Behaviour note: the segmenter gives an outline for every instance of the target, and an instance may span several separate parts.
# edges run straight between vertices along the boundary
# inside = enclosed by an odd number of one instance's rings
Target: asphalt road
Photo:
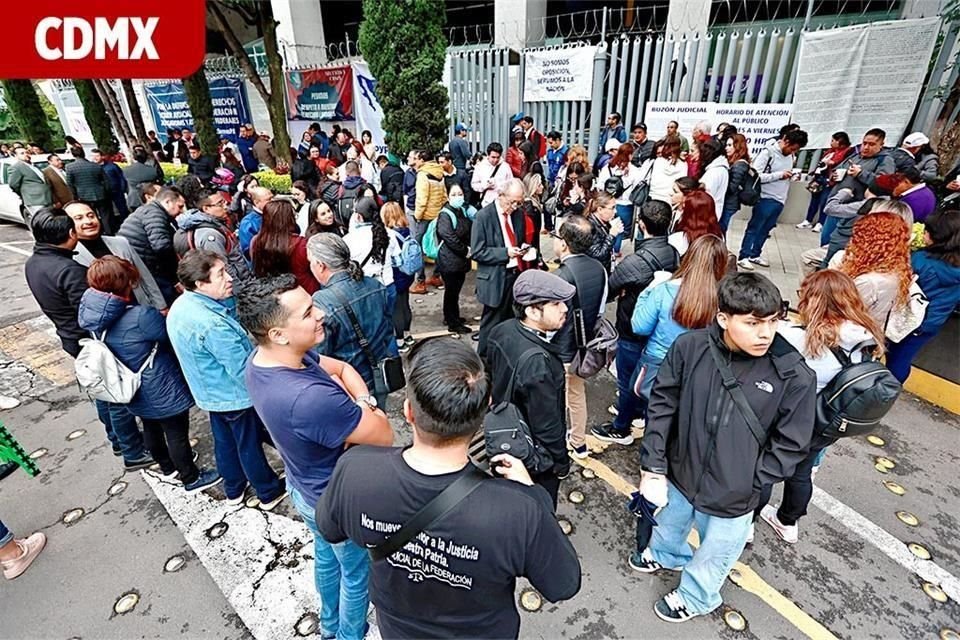
[[[312,542],[291,506],[285,502],[270,515],[250,507],[227,507],[218,488],[192,497],[146,473],[123,474],[89,402],[81,398],[71,380],[71,364],[30,296],[21,271],[31,245],[25,228],[0,224],[0,395],[17,397],[23,404],[0,415],[27,451],[48,450],[37,461],[43,472],[34,480],[19,472],[0,483],[0,518],[20,536],[41,529],[50,537],[47,549],[32,568],[14,582],[0,582],[0,636],[7,638],[289,638],[308,628],[315,597],[312,587]],[[937,638],[943,628],[960,629],[960,544],[957,539],[960,510],[960,420],[910,396],[903,397],[877,433],[886,444],[877,447],[858,437],[833,446],[816,480],[817,492],[796,545],[784,545],[766,525],[758,522],[756,541],[742,555],[737,584],[726,583],[722,610],[679,626],[662,623],[652,613],[653,602],[676,585],[675,574],[646,576],[633,572],[625,562],[633,541],[633,518],[626,512],[624,492],[638,479],[637,445],[599,449],[564,482],[558,516],[572,524],[571,539],[580,554],[584,574],[583,589],[573,600],[522,613],[521,637],[534,638]],[[614,400],[614,380],[606,372],[587,383],[591,422],[607,421],[606,407]],[[438,330],[440,295],[414,297],[414,332]],[[205,416],[197,411],[192,432],[203,464],[213,466],[212,444]],[[953,597],[943,604],[932,599],[920,588],[926,579],[939,584]],[[116,601],[128,592],[137,595],[137,606],[124,615],[113,612]],[[725,623],[724,614],[732,610],[742,615],[747,628],[737,632]],[[913,541],[930,550],[932,561],[919,561],[906,548]],[[393,403],[391,418],[401,442],[410,439]],[[896,466],[884,475],[874,468],[877,455],[892,459]],[[918,526],[908,526],[894,515],[901,510],[917,516]],[[78,520],[65,525],[63,515],[79,507],[85,512]],[[887,490],[882,481],[893,481],[905,488],[902,497]],[[176,571],[165,571],[165,564],[177,555],[184,561]],[[228,525],[221,538],[208,535],[216,522]],[[584,501],[576,505],[567,498],[572,491],[582,491]],[[464,305],[466,317],[478,314],[474,305]],[[72,441],[66,437],[77,430],[86,430]],[[126,482],[115,496],[107,491]]]

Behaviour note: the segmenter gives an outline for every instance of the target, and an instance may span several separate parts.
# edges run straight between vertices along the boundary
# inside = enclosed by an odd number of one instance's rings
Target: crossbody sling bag
[[[487,476],[478,469],[471,461],[468,472],[462,475],[422,508],[406,523],[399,530],[377,546],[369,549],[370,556],[375,561],[384,559],[400,549],[425,529],[429,527],[448,513],[473,492]]]
[[[761,451],[765,445],[767,440],[767,432],[761,425],[759,419],[753,410],[744,394],[740,385],[732,371],[725,361],[713,337],[709,337],[708,341],[711,355],[721,375],[723,386],[728,392],[739,409],[752,434],[757,441]]]
[[[351,323],[353,330],[364,353],[373,371],[376,394],[386,394],[391,393],[404,387],[406,383],[401,358],[389,356],[378,361],[375,356],[354,312],[345,297],[336,288],[330,289],[341,303]]]

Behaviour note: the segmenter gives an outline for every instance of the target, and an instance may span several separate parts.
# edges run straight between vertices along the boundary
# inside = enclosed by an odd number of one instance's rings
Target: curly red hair
[[[897,306],[905,304],[909,297],[909,289],[913,276],[910,260],[909,244],[910,240],[910,229],[904,220],[894,213],[879,212],[866,215],[855,223],[850,242],[845,251],[840,270],[853,278],[871,272],[896,274],[898,281]]]

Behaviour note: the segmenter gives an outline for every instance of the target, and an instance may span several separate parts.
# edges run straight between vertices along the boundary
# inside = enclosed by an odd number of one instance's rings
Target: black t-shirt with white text
[[[544,598],[552,602],[568,599],[579,591],[581,574],[578,556],[554,519],[551,500],[543,488],[490,477],[452,510],[389,557],[372,563],[369,594],[377,609],[379,626],[383,638],[516,638],[519,632],[519,617],[514,600],[516,577],[525,576]],[[317,527],[331,544],[348,538],[365,549],[378,545],[467,470],[435,476],[424,475],[410,468],[402,458],[403,448],[354,447],[342,456],[317,509]]]

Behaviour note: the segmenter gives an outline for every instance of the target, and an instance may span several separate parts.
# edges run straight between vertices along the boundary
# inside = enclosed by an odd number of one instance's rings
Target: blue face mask
[[[451,196],[449,199],[449,203],[452,207],[457,208],[462,208],[464,204],[464,196]]]

